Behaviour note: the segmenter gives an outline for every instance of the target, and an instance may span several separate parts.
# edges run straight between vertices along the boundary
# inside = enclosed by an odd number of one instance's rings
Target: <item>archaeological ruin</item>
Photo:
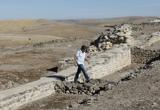
[[[104,91],[110,90],[119,83],[117,82],[112,82],[104,80],[101,80],[101,78],[114,73],[119,70],[134,63],[139,63],[144,64],[148,63],[156,57],[160,57],[160,50],[154,51],[150,51],[139,47],[135,47],[135,43],[137,46],[137,43],[132,36],[132,26],[128,24],[123,24],[112,27],[107,28],[104,32],[100,33],[94,41],[92,41],[88,47],[88,52],[91,56],[90,60],[90,64],[86,64],[88,73],[92,79],[90,83],[83,83],[83,75],[80,79],[80,83],[74,84],[73,82],[73,78],[76,71],[76,67],[74,66],[74,62],[73,58],[65,58],[58,62],[58,72],[54,72],[45,77],[33,82],[14,88],[8,89],[9,90],[0,91],[0,110],[8,110],[12,109],[13,110],[27,103],[43,98],[52,94],[58,93],[67,94],[81,94],[92,95],[99,94]],[[121,80],[126,80],[131,78],[136,77],[137,74],[129,74]],[[40,45],[42,44],[37,44]]]

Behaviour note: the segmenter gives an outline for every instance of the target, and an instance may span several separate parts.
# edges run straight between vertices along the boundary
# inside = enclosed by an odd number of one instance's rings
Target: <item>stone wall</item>
[[[121,44],[119,45],[115,45],[110,49],[106,51],[100,52],[93,56],[88,60],[90,60],[90,64],[85,64],[87,68],[87,71],[90,77],[94,79],[98,79],[110,74],[111,74],[131,64],[131,51],[127,44]],[[58,73],[59,74],[66,74],[70,73],[70,77],[68,77],[68,81],[73,81],[74,76],[76,71],[77,71],[75,66],[68,68]],[[79,80],[83,80],[83,78]]]
[[[73,81],[73,80],[77,67],[73,66],[70,67],[57,73],[55,73],[49,77],[47,78],[41,78],[40,80],[23,85],[19,87],[3,91],[0,92],[0,110],[12,110],[16,109],[22,105],[28,103],[45,97],[55,93],[55,86],[57,79],[65,80],[66,78],[66,81]],[[111,74],[116,71],[121,69],[126,66],[131,64],[130,48],[126,45],[124,44],[122,45],[113,45],[115,46],[111,49],[103,52],[101,52],[94,56],[90,59],[90,65],[86,64],[86,66],[91,78],[98,79],[110,74]]]
[[[34,82],[29,83],[25,85],[19,86],[21,87],[13,88],[8,90],[2,91],[0,93],[0,110],[14,110],[23,105],[30,102],[37,100],[41,98],[43,98],[52,94],[55,92],[54,88],[56,79],[47,78],[43,78],[39,80]]]
[[[95,63],[95,64],[91,62],[94,65],[90,68],[89,73],[91,73],[91,77],[95,79],[96,78],[101,78],[105,76],[113,73],[121,69],[126,66],[130,65],[131,63],[131,53],[130,48],[125,44],[121,44],[123,45],[118,45],[113,47],[112,49],[105,52],[101,54],[99,54],[93,58]],[[105,60],[104,61],[104,62],[101,61]],[[97,63],[96,61],[97,58]]]
[[[124,40],[128,39],[130,38],[131,30],[129,25],[121,25],[123,26],[118,26],[114,28],[111,30],[106,31],[106,35],[104,36],[99,36],[98,40],[95,40],[95,45],[90,45],[90,47],[92,46],[96,47],[93,49],[100,49],[96,52],[90,51],[89,50],[90,55],[92,52],[95,54],[92,54],[90,60],[90,64],[86,64],[88,74],[89,74],[90,78],[94,79],[98,79],[110,74],[111,74],[121,69],[126,66],[130,65],[131,63],[131,51],[128,45],[126,44],[120,44],[125,42]],[[22,105],[31,102],[45,97],[55,93],[55,86],[58,79],[63,80],[69,81],[73,81],[74,76],[76,72],[77,67],[73,66],[70,66],[65,69],[58,72],[46,78],[45,77],[40,79],[40,80],[29,83],[16,88],[14,88],[0,92],[0,110],[12,110],[16,109]],[[62,64],[66,64],[64,65],[60,65],[66,67],[65,65],[72,64],[74,61],[72,57],[71,59],[67,59],[62,60]],[[37,44],[39,45],[34,45],[36,46],[40,46],[43,44]],[[52,43],[56,41],[52,41],[48,43]],[[81,77],[82,80],[83,82],[83,77]]]

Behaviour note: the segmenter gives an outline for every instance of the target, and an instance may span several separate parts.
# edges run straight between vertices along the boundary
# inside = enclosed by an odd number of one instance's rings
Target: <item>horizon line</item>
[[[49,18],[11,18],[1,19],[0,17],[0,21],[9,21],[14,20],[12,21],[21,20],[56,20],[54,21],[59,20],[94,20],[101,19],[99,20],[103,19],[101,20],[105,19],[109,19],[122,18],[132,18],[136,17],[134,18],[138,17],[142,18],[143,17],[153,17],[157,18],[155,17],[160,18],[160,16],[116,16],[114,17],[96,17],[98,18],[94,17],[90,18],[91,17],[85,18],[63,18],[59,19]]]

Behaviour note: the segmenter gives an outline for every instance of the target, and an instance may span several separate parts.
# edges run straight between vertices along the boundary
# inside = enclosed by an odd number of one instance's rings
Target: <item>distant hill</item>
[[[33,20],[6,20],[0,21],[0,35],[1,33],[6,34],[7,33],[21,34],[35,34],[48,35],[52,35],[62,37],[90,37],[103,30],[105,25],[112,25],[124,23],[138,23],[147,22],[156,18],[158,17],[146,17],[134,16],[132,17],[125,17],[113,18],[95,19],[87,19],[71,20],[73,19],[65,20],[47,20],[43,19]]]

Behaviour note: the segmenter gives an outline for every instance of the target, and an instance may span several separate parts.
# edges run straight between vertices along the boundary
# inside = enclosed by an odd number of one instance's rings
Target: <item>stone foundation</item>
[[[44,77],[37,81],[26,84],[19,87],[3,91],[0,92],[0,110],[12,110],[16,109],[21,106],[27,103],[40,99],[55,93],[55,85],[58,80],[59,79],[69,81],[73,81],[73,80],[77,67],[73,66],[72,66],[68,68],[55,74],[54,74],[47,78]],[[90,77],[94,79],[101,78],[105,76],[113,73],[121,69],[126,66],[131,64],[131,53],[130,48],[125,44],[121,44],[123,45],[118,45],[113,47],[112,49],[102,52],[100,52],[95,55],[91,57],[89,66],[86,63],[87,70],[90,75]]]

